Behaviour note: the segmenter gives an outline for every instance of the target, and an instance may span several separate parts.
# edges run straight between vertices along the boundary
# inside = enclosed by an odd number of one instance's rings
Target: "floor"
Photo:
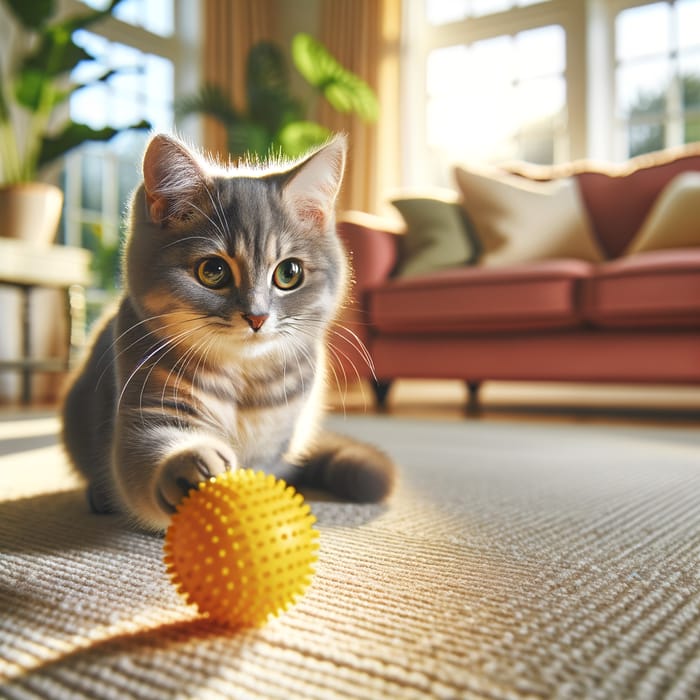
[[[505,420],[610,423],[668,424],[691,427],[700,425],[700,387],[637,386],[487,382],[482,386],[480,394],[480,411],[466,414],[467,394],[464,384],[459,381],[400,380],[392,386],[388,399],[386,413],[397,416],[451,420]],[[351,414],[376,412],[374,397],[369,383],[357,383],[350,387],[335,388],[330,393],[330,404],[333,412]]]
[[[528,420],[506,420],[507,410],[492,396],[481,420],[459,418],[459,403],[440,393],[455,388],[430,386],[426,406],[436,405],[449,420],[418,420],[403,416],[419,407],[418,385],[398,385],[390,416],[334,414],[329,427],[379,445],[401,465],[397,490],[387,505],[309,501],[320,531],[321,547],[314,582],[297,606],[258,630],[229,630],[209,623],[181,600],[165,573],[161,540],[127,528],[117,516],[93,516],[55,438],[58,420],[50,417],[0,421],[0,697],[101,700],[192,697],[208,699],[425,700],[461,698],[597,698],[601,700],[671,698],[693,700],[700,697],[700,471],[700,431],[675,425],[571,424],[581,413],[547,412],[530,420],[532,409],[507,408]],[[603,420],[600,407],[584,421]]]

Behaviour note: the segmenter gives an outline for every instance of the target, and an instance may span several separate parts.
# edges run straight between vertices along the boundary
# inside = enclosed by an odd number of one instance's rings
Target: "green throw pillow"
[[[399,238],[399,261],[395,276],[406,277],[428,274],[437,270],[465,265],[475,261],[479,253],[479,247],[463,209],[457,201],[449,201],[431,197],[406,197],[391,200],[391,204],[399,211],[405,221],[407,228],[406,233]]]

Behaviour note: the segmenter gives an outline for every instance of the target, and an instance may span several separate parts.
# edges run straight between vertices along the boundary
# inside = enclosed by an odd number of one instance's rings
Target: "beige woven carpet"
[[[320,560],[312,588],[294,609],[257,631],[230,631],[197,618],[196,611],[182,603],[164,575],[160,540],[126,530],[116,518],[89,515],[53,437],[57,424],[51,419],[0,422],[0,698],[303,698],[700,698],[700,436],[691,430],[464,422],[443,424],[383,418],[333,418],[333,426],[377,441],[405,465],[401,487],[388,508],[313,502],[321,533]]]

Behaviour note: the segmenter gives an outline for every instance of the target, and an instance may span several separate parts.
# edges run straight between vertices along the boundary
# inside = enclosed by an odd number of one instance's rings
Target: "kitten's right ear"
[[[207,186],[207,178],[194,155],[180,142],[166,135],[160,134],[153,137],[148,145],[144,156],[143,167],[144,184],[149,214],[152,221],[163,226],[183,222],[200,210],[198,205]]]

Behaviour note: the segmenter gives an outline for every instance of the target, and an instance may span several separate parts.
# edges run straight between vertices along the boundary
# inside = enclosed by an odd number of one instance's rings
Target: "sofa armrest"
[[[374,377],[374,371],[370,357],[371,335],[367,305],[367,291],[388,279],[396,264],[398,256],[398,235],[401,229],[390,220],[358,212],[347,212],[337,221],[338,234],[346,250],[352,270],[348,302],[344,306],[332,334],[331,352],[336,380],[339,389],[356,379]]]
[[[347,212],[339,220],[337,226],[338,234],[345,247],[352,267],[355,297],[359,295],[365,290],[382,283],[389,277],[396,264],[398,256],[397,234],[401,231],[391,220],[358,212]]]

